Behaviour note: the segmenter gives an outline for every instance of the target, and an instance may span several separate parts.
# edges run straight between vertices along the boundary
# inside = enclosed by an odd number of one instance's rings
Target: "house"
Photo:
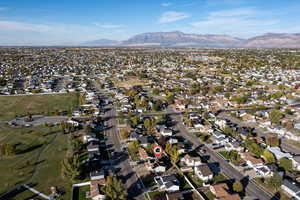
[[[223,137],[217,137],[219,138],[214,138],[214,140],[213,140],[215,144],[224,145],[228,143],[229,142],[229,138]]]
[[[166,167],[163,163],[155,161],[157,160],[155,159],[148,159],[148,160],[145,164],[146,168],[151,171],[153,171],[157,173],[162,173],[166,171]]]
[[[101,186],[102,188],[105,184],[105,179],[103,183],[103,180],[92,180],[90,183],[90,198],[93,200],[103,200],[105,199],[105,195],[101,192]]]
[[[226,125],[226,121],[224,120],[219,120],[219,119],[215,121],[215,124],[219,126],[222,130],[223,127],[224,129]]]
[[[244,152],[246,153],[241,153],[241,157],[244,161],[245,159],[246,164],[250,167],[255,168],[259,166],[262,166],[264,162],[263,161],[261,158],[256,158],[252,156],[250,152]]]
[[[179,191],[179,182],[174,174],[170,174],[172,175],[162,176],[158,176],[154,178],[154,180],[158,186],[160,190],[165,190],[169,192],[174,192]]]
[[[192,166],[192,167],[201,165],[202,162],[201,161],[200,157],[191,156],[188,154],[186,154],[181,160],[184,164],[188,166]]]
[[[153,143],[154,142],[154,138],[151,136],[142,136],[138,138],[138,140],[141,146],[145,147],[149,144]]]
[[[149,158],[149,156],[145,149],[140,147],[138,150],[139,156],[141,161],[142,160],[148,160]]]
[[[253,169],[256,171],[256,175],[262,177],[269,177],[273,176],[273,173],[268,166],[264,165],[263,166],[259,166]]]
[[[172,134],[172,130],[164,128],[163,127],[160,131],[160,134],[164,136],[172,136],[173,132]]]
[[[229,192],[230,190],[227,184],[225,183],[222,183],[218,184],[210,186],[210,191],[214,194],[216,198],[214,199],[231,200],[239,200],[241,199],[238,194],[232,194]]]
[[[267,147],[267,151],[268,150],[272,153],[273,153],[277,160],[280,160],[282,158],[286,158],[291,159],[293,157],[290,153],[286,153],[282,152],[280,148],[278,147]]]
[[[226,138],[226,136],[222,133],[218,131],[214,131],[212,134],[213,137],[217,139]]]
[[[299,171],[300,171],[300,157],[298,154],[297,156],[293,156],[293,158],[291,158],[293,166],[293,168]]]
[[[242,120],[249,123],[251,122],[255,123],[256,121],[254,116],[249,114],[244,113],[239,116],[242,117]]]
[[[178,139],[177,139],[174,137],[169,137],[167,141],[171,144],[177,144],[178,143]]]
[[[96,180],[100,181],[101,180],[105,182],[105,175],[103,170],[94,170],[90,172],[90,176],[91,180]]]
[[[96,134],[94,133],[87,133],[83,135],[83,140],[86,144],[89,140],[89,139],[94,138],[96,138]]]
[[[152,168],[153,171],[157,173],[162,173],[166,171],[166,166],[163,165],[163,163],[154,163],[153,167]]]
[[[286,193],[290,195],[296,199],[300,200],[300,186],[296,184],[296,183],[286,179],[284,179],[282,184],[281,187]]]
[[[213,173],[207,164],[201,164],[203,165],[196,166],[194,169],[196,175],[202,180],[206,182],[212,179],[213,177]]]
[[[227,151],[242,151],[243,149],[243,147],[238,144],[240,143],[236,142],[229,142],[224,145],[224,146]]]
[[[180,142],[179,141],[176,145],[177,150],[180,154],[184,153],[188,151],[188,149],[184,143]]]
[[[99,144],[91,142],[91,144],[90,142],[88,146],[87,147],[87,151],[90,152],[97,152],[95,153],[99,152]]]

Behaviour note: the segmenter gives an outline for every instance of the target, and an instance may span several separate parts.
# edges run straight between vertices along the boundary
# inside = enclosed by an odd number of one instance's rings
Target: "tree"
[[[63,133],[65,134],[66,132],[66,123],[63,119],[60,123],[61,128]]]
[[[283,118],[283,114],[278,110],[276,109],[272,109],[271,111],[270,109],[269,116],[270,120],[272,124],[279,124],[280,120]]]
[[[291,171],[293,166],[292,164],[292,160],[291,160],[287,158],[281,158],[279,161],[279,166],[285,170],[286,171]]]
[[[148,131],[151,127],[152,123],[150,119],[148,118],[147,117],[144,121],[144,126]]]
[[[124,186],[121,180],[119,180],[115,177],[113,177],[109,176],[107,179],[106,185],[101,189],[109,199],[116,200],[122,200],[126,199],[127,195],[127,191]]]
[[[233,191],[237,192],[238,193],[242,192],[244,188],[243,187],[242,183],[240,181],[236,180],[233,185]]]
[[[172,144],[168,142],[166,143],[165,152],[169,155],[171,155],[172,151]]]
[[[244,145],[245,147],[257,157],[260,157],[262,153],[262,148],[256,143],[252,140],[250,139],[246,139]]]
[[[82,105],[86,103],[86,98],[85,94],[81,93],[80,92],[79,100],[79,104]]]
[[[130,125],[132,126],[136,126],[140,123],[140,119],[139,116],[134,116],[130,118]]]
[[[276,172],[277,173],[274,173],[272,177],[268,179],[267,184],[270,185],[268,186],[277,190],[282,185],[283,181],[281,176]]]
[[[0,86],[6,86],[7,82],[7,80],[3,78],[0,78]]]
[[[178,152],[176,147],[174,146],[172,149],[170,156],[171,156],[171,160],[172,164],[176,165],[176,164],[179,160],[179,154],[180,156],[179,152]]]
[[[81,139],[77,138],[73,139],[72,139],[70,143],[71,145],[71,151],[75,153],[78,153],[83,150],[84,146],[84,145]]]
[[[129,133],[131,132],[125,129],[121,129],[120,132],[121,135],[123,139],[128,139],[129,138],[131,134]]]
[[[7,156],[11,156],[16,154],[16,145],[12,144],[4,144],[0,145],[0,155]]]
[[[74,154],[70,151],[68,151],[66,156],[62,162],[62,173],[63,177],[66,177],[70,179],[74,182],[80,178],[82,166],[80,160],[79,156],[78,154]]]
[[[269,151],[265,149],[263,152],[263,156],[265,160],[268,164],[271,163],[275,163],[276,160],[273,154],[274,153],[272,153]]]

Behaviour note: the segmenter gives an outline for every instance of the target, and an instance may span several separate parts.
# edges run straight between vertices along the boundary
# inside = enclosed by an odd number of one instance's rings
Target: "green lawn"
[[[79,101],[79,93],[68,93],[66,94],[57,94],[37,95],[15,96],[0,96],[0,120],[10,120],[14,119],[16,115],[21,116],[27,115],[28,113],[33,114],[53,115],[57,115],[61,111],[66,111],[69,113],[71,113],[73,109],[78,107]]]
[[[47,127],[43,125],[28,128],[10,127],[0,123],[0,144],[6,143],[13,144],[18,144],[17,150],[23,150],[23,152],[13,156],[5,157],[4,156],[0,157],[0,172],[1,176],[0,189],[0,194],[16,186],[21,184],[30,179],[30,182],[36,184],[34,188],[49,195],[50,186],[57,186],[59,190],[64,191],[64,199],[70,199],[70,182],[61,178],[61,161],[64,157],[67,146],[67,135],[62,134],[59,127]],[[34,194],[27,191],[20,194],[15,197],[16,200],[22,200]],[[31,149],[27,149],[30,145]],[[32,172],[36,169],[35,173]]]
[[[193,172],[187,172],[189,173],[185,173],[185,174],[189,179],[192,184],[197,187],[202,187],[203,185],[203,181],[195,175],[193,175]]]
[[[88,200],[91,198],[86,198],[86,192],[90,191],[90,186],[84,186],[82,187],[76,187],[74,188],[73,199],[76,200]]]
[[[214,200],[215,198],[215,197],[211,191],[207,191],[205,194],[205,196],[206,196],[208,200]]]
[[[165,192],[163,191],[151,191],[153,192],[148,192],[148,194],[151,200],[152,199],[155,197],[160,197],[165,196]]]

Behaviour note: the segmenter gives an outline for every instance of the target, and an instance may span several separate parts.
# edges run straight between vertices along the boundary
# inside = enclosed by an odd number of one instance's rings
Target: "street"
[[[268,193],[263,189],[261,188],[251,180],[250,181],[246,180],[249,179],[246,177],[234,168],[220,156],[215,152],[207,146],[205,146],[206,148],[206,152],[210,157],[211,160],[215,162],[219,163],[220,168],[223,173],[230,178],[235,178],[233,179],[241,180],[246,186],[246,192],[249,196],[257,198],[261,200],[277,199],[277,198]],[[176,128],[180,131],[180,135],[184,137],[188,140],[193,143],[194,147],[197,147],[204,144],[205,145],[204,143],[200,142],[199,137],[198,139],[195,135],[188,133],[188,132],[186,128],[183,124],[182,119],[180,115],[171,115],[172,119],[176,122]],[[170,111],[171,113],[172,109],[173,108],[169,107]]]
[[[114,152],[111,160],[113,160],[112,164],[113,168],[117,170],[117,175],[124,183],[128,193],[128,199],[144,200],[145,198],[143,192],[141,188],[142,185],[136,173],[133,168],[130,164],[130,160],[128,152],[122,150],[122,146],[120,138],[118,133],[117,126],[117,120],[115,116],[117,116],[116,110],[112,103],[104,107],[107,109],[103,117],[109,119],[104,124],[109,128],[105,130],[105,134],[107,138],[107,144],[110,148],[110,152]],[[95,84],[96,88],[100,91],[100,88]]]
[[[257,135],[262,137],[275,136],[262,130],[262,128],[249,124],[242,122],[239,120],[225,113],[222,113],[217,116],[221,119],[227,119],[233,122],[234,123],[238,124],[240,126],[247,126],[255,128],[255,133],[256,131]],[[286,139],[282,139],[281,142],[281,148],[287,152],[292,153],[297,155],[300,154],[300,149],[296,147],[291,145],[292,144],[288,144]]]

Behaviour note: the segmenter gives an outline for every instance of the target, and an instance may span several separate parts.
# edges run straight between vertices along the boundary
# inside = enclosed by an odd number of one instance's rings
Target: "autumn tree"
[[[279,124],[281,119],[283,118],[283,116],[282,112],[281,112],[277,109],[272,109],[271,111],[270,109],[269,116],[270,120],[272,124]]]
[[[291,171],[293,167],[292,162],[293,161],[287,158],[281,158],[279,161],[279,166],[285,170],[286,171]]]
[[[274,153],[272,153],[269,151],[265,149],[263,152],[263,155],[262,155],[267,163],[269,164],[270,163],[275,163],[276,160],[273,154]]]
[[[172,149],[171,154],[170,155],[172,164],[176,165],[176,164],[179,160],[179,155],[180,155],[176,147],[174,146]]]
[[[240,181],[236,180],[233,184],[233,191],[234,191],[238,193],[242,192],[244,188],[243,187],[242,183]]]

